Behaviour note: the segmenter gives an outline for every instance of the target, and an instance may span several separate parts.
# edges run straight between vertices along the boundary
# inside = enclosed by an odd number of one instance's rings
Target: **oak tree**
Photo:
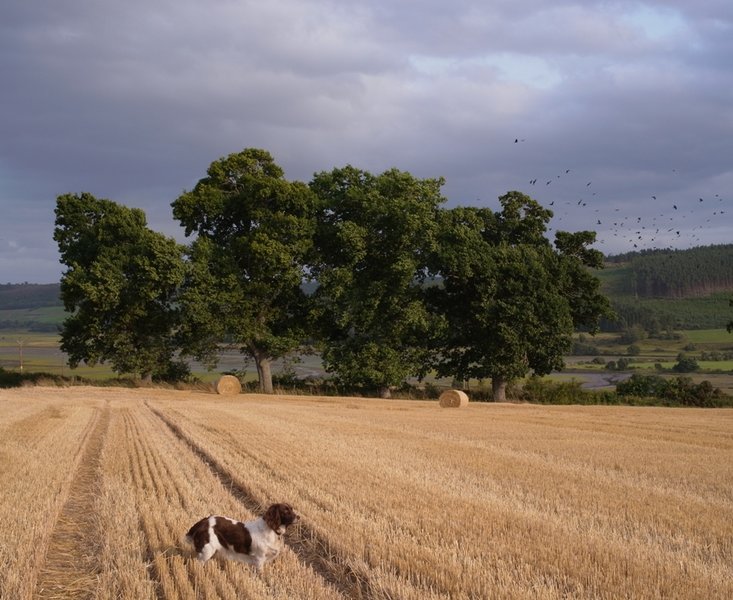
[[[514,191],[501,196],[502,211],[496,213],[486,208],[456,208],[442,213],[439,240],[431,269],[443,280],[443,285],[430,289],[430,301],[434,311],[443,319],[443,325],[433,358],[438,375],[452,377],[459,380],[491,378],[495,401],[504,400],[506,384],[531,372],[541,376],[563,367],[563,355],[571,346],[571,336],[576,327],[597,328],[600,317],[610,313],[608,301],[599,291],[600,283],[588,269],[602,266],[602,254],[588,247],[595,240],[592,232],[558,233],[554,247],[546,237],[546,225],[553,214],[525,194]]]
[[[424,374],[428,364],[429,347],[426,342],[432,330],[423,297],[427,258],[435,241],[437,210],[443,199],[440,192],[443,179],[420,179],[394,168],[378,175],[348,166],[317,174],[310,184],[320,201],[317,236],[312,263],[312,274],[319,285],[314,297],[316,320],[322,343],[322,357],[326,370],[336,375],[337,380],[348,385],[377,390],[384,398],[389,396],[391,387],[400,385],[410,376]]]
[[[182,375],[188,370],[176,357],[175,332],[178,324],[177,291],[183,279],[182,249],[175,241],[147,228],[145,215],[141,210],[125,207],[106,199],[98,199],[89,193],[61,195],[57,198],[54,238],[58,245],[62,263],[68,267],[61,278],[61,296],[69,316],[64,321],[61,333],[61,349],[68,354],[70,366],[75,367],[83,361],[90,365],[109,362],[117,373],[137,373],[148,381],[154,376]]]
[[[214,366],[220,341],[228,340],[254,361],[258,373],[261,391],[273,392],[271,362],[299,348],[306,335],[307,299],[302,289],[302,281],[306,275],[304,259],[311,247],[315,225],[313,194],[305,183],[287,181],[282,170],[266,150],[250,148],[214,161],[192,190],[186,191],[172,203],[174,217],[183,224],[187,236],[196,235],[189,249],[189,269],[180,300],[184,317],[180,340],[186,353]]]

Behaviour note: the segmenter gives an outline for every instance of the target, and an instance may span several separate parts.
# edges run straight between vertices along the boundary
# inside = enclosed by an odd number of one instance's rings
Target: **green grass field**
[[[26,309],[0,309],[0,322],[6,321],[19,323],[34,322],[46,324],[57,324],[61,323],[66,315],[63,306],[54,306],[52,307],[46,307]]]
[[[722,344],[727,348],[733,350],[733,333],[728,333],[726,329],[710,329],[706,330],[692,330],[684,332],[685,337],[690,343],[699,344]]]

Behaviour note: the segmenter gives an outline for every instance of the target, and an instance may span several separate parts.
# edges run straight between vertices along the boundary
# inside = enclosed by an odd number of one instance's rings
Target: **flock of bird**
[[[662,249],[673,247],[689,247],[714,243],[706,239],[706,229],[714,226],[721,227],[723,219],[727,219],[727,201],[719,194],[683,199],[681,193],[670,186],[667,196],[673,196],[675,200],[665,200],[665,194],[659,191],[644,197],[615,198],[612,202],[597,188],[592,180],[580,179],[573,169],[566,168],[548,178],[532,177],[525,183],[536,188],[530,195],[553,212],[554,216],[548,229],[548,233],[563,229],[571,231],[586,229],[596,231],[598,244],[605,252],[604,246],[613,249],[612,254],[632,251]],[[513,143],[518,144],[526,139],[515,138]],[[671,170],[672,174],[679,175],[676,168]]]

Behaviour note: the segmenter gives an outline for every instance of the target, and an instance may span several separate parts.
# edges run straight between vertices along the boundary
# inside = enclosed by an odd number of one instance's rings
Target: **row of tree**
[[[33,284],[28,282],[20,284],[0,284],[0,310],[8,310],[57,306],[59,303],[59,295],[58,284]]]
[[[500,198],[502,210],[442,207],[442,179],[419,179],[396,168],[377,175],[350,166],[316,174],[308,184],[289,180],[267,151],[250,148],[212,162],[206,176],[172,203],[173,214],[193,241],[185,247],[147,228],[144,213],[85,193],[57,198],[55,236],[65,270],[60,289],[68,316],[62,328],[62,346],[72,365],[109,361],[117,372],[170,376],[185,373],[184,357],[192,357],[214,367],[222,342],[236,344],[256,365],[262,391],[272,392],[271,362],[310,344],[319,348],[326,370],[343,384],[388,395],[390,387],[431,372],[456,379],[492,378],[496,399],[502,399],[506,384],[530,371],[543,375],[561,367],[575,327],[594,329],[611,310],[591,269],[602,267],[602,254],[591,248],[594,232],[557,232],[553,245],[544,234],[552,213],[524,194],[513,190]],[[316,290],[306,294],[304,281],[316,282]]]

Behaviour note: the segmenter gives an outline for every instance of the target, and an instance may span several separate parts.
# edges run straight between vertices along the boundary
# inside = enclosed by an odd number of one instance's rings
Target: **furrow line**
[[[163,577],[155,561],[155,554],[151,542],[150,537],[146,535],[144,545],[145,552],[144,557],[145,565],[148,579],[154,583],[154,589],[155,595],[158,600],[166,600],[166,596],[163,581]],[[141,516],[139,520],[139,526],[141,531],[146,531],[145,525]]]
[[[100,491],[99,462],[110,421],[110,405],[106,403],[101,413],[97,413],[91,432],[84,441],[84,449],[73,477],[66,501],[57,519],[50,537],[43,564],[38,576],[35,598],[42,599],[68,598],[70,594],[77,598],[92,597],[96,586],[99,567],[97,563],[98,525],[96,521],[95,500]]]
[[[154,582],[155,595],[158,600],[164,600],[170,596],[168,592],[175,589],[172,578],[169,573],[156,562],[160,540],[159,532],[153,519],[151,519],[147,509],[143,503],[144,496],[148,494],[154,497],[161,497],[161,490],[157,487],[161,478],[155,476],[143,442],[145,437],[138,422],[132,416],[128,416],[127,428],[128,436],[128,447],[131,454],[130,458],[131,474],[137,490],[143,497],[137,496],[137,500],[140,513],[139,522],[140,531],[144,533],[144,560],[149,579]]]
[[[300,534],[297,538],[289,537],[285,542],[302,563],[308,566],[328,584],[346,597],[366,600],[385,597],[371,582],[367,573],[357,571],[342,554],[331,543],[328,538],[302,522],[297,526]],[[260,495],[238,482],[222,464],[192,439],[174,422],[164,414],[146,403],[148,407],[172,432],[176,437],[186,444],[231,493],[234,498],[250,511],[256,514],[262,513],[265,501]]]

